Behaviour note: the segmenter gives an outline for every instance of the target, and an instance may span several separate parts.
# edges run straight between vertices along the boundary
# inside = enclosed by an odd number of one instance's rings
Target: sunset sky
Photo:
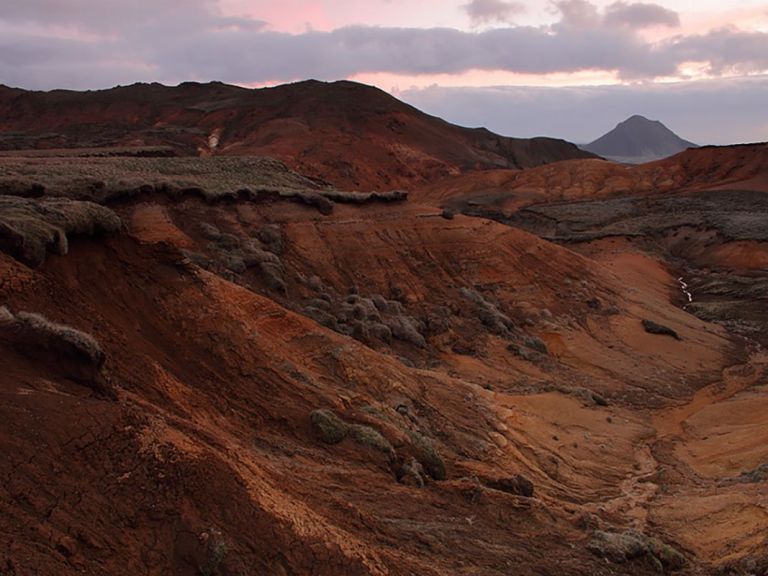
[[[31,89],[73,88],[92,89],[139,81],[172,84],[187,80],[216,80],[256,87],[309,78],[328,80],[347,78],[375,85],[427,111],[458,123],[488,128],[512,136],[549,135],[585,143],[635,112],[664,122],[683,137],[703,144],[768,140],[768,1],[664,0],[657,2],[566,0],[540,1],[452,0],[133,0],[27,0],[0,2],[0,83]]]

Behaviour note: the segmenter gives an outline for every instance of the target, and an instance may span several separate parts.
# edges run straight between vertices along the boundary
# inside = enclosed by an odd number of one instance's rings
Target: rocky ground
[[[110,167],[89,185],[70,185],[60,159],[46,159],[34,174],[58,174],[57,183],[17,178],[30,159],[0,160],[7,179],[0,205],[0,396],[0,478],[0,574],[14,574],[585,574],[766,574],[767,357],[764,351],[764,195],[739,189],[606,199],[592,204],[540,203],[516,211],[468,203],[488,190],[443,183],[461,196],[432,196],[419,189],[398,198],[350,197],[274,162],[251,160],[242,177],[202,161],[181,185],[175,159],[133,158],[125,175],[119,158],[76,160]]]

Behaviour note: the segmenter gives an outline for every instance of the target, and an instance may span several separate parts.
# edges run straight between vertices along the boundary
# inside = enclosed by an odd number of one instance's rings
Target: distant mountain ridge
[[[698,146],[690,141],[684,140],[659,121],[650,120],[640,115],[634,115],[620,123],[612,130],[590,143],[582,146],[583,149],[609,159],[630,163],[642,163],[661,159]]]
[[[83,92],[60,90],[36,92],[0,87],[0,150],[140,146],[167,147],[177,155],[258,155],[276,157],[303,174],[332,183],[339,188],[365,190],[407,188],[466,171],[494,168],[527,168],[561,160],[593,157],[589,153],[566,141],[549,138],[518,139],[501,136],[481,128],[463,128],[424,113],[377,88],[349,81],[325,82],[311,80],[264,89],[251,89],[214,82],[204,84],[188,82],[172,87],[156,84],[137,84],[104,90]]]

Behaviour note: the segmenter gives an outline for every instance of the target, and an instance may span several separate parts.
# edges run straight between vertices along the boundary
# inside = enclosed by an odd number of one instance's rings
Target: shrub
[[[394,202],[407,200],[409,192],[400,190],[395,190],[384,192],[350,192],[335,190],[323,190],[318,192],[330,200],[337,203],[347,203],[362,204],[370,202]]]
[[[348,426],[337,416],[331,410],[319,409],[311,412],[310,418],[313,429],[323,443],[330,444],[336,444],[344,440],[348,433]]]

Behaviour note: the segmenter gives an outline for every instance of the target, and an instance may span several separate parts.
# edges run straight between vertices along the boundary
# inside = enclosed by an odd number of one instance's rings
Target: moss
[[[393,447],[379,432],[370,426],[360,425],[353,425],[349,427],[349,434],[351,438],[360,444],[371,447],[377,450],[388,454],[393,452]]]
[[[546,345],[542,340],[535,336],[531,336],[524,340],[524,344],[526,347],[542,354],[548,354],[548,349]]]
[[[90,387],[95,391],[113,397],[113,393],[108,390],[100,376],[100,372],[105,360],[105,355],[98,341],[90,335],[69,326],[53,322],[41,315],[27,312],[19,312],[15,314],[3,305],[0,309],[0,340],[7,342],[25,356],[40,361],[53,363],[65,376]]]
[[[313,429],[322,442],[329,444],[336,444],[342,441],[348,434],[349,428],[336,414],[329,410],[319,409],[314,411],[310,414],[310,418]]]
[[[69,357],[74,357],[79,361],[98,369],[103,365],[105,356],[98,342],[90,335],[65,325],[55,323],[38,314],[21,312],[15,315],[3,306],[0,310],[0,336],[20,345],[25,348],[24,352],[36,355],[44,354],[48,352],[56,352]]]
[[[660,541],[659,539],[651,537],[647,541],[647,546],[650,554],[662,564],[665,569],[676,570],[683,568],[687,562],[684,556],[674,548]]]
[[[410,435],[412,445],[414,449],[417,460],[421,463],[430,477],[436,480],[445,480],[447,476],[444,462],[431,440],[422,434],[417,432],[412,432]]]
[[[107,208],[88,202],[83,202],[64,199],[30,199],[0,196],[0,249],[8,253],[15,258],[31,266],[39,266],[45,259],[48,251],[63,255],[68,253],[69,247],[68,236],[96,236],[118,232],[122,227],[122,222],[116,214]]]

